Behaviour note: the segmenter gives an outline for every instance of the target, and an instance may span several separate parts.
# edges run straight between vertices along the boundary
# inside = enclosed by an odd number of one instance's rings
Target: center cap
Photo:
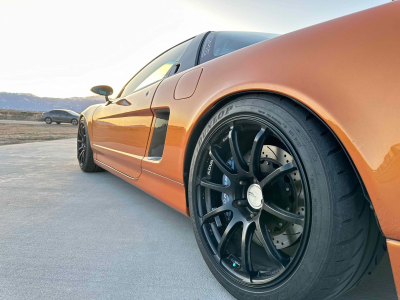
[[[262,206],[263,197],[261,187],[257,184],[253,184],[251,185],[250,185],[247,191],[247,199],[251,207],[255,209],[260,209]]]

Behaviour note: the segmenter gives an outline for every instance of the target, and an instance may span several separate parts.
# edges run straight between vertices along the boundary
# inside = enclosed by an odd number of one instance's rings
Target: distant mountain
[[[105,102],[105,98],[101,96],[80,97],[62,98],[57,98],[39,97],[31,94],[21,93],[14,93],[0,92],[0,109],[8,109],[28,111],[48,111],[52,109],[69,109],[75,111],[79,113],[91,105]]]

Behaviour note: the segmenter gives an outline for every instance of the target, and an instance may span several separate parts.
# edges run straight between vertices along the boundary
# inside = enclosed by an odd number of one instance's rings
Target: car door
[[[62,121],[62,117],[61,113],[63,112],[57,110],[53,111],[53,112],[51,116],[52,121],[55,122],[60,122]]]
[[[130,177],[135,178],[139,177],[141,172],[141,161],[144,156],[146,149],[151,126],[153,118],[153,114],[150,108],[153,97],[161,81],[166,75],[176,60],[178,60],[190,42],[189,40],[170,49],[159,56],[147,65],[132,78],[125,86],[114,101],[106,103],[97,108],[93,116],[93,134],[92,141],[95,157],[97,161],[110,167]]]
[[[60,117],[61,122],[66,123],[70,122],[70,117],[69,113],[65,111],[61,111],[60,113],[61,115],[61,119]]]

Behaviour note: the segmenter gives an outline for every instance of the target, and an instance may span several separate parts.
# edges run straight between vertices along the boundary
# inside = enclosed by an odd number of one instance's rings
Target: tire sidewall
[[[238,299],[247,299],[250,294],[254,297],[260,296],[264,299],[284,299],[292,297],[296,299],[303,299],[316,282],[327,258],[328,244],[332,223],[332,208],[327,177],[324,170],[323,161],[313,143],[311,136],[298,119],[279,103],[279,98],[274,96],[260,98],[255,95],[240,98],[219,109],[207,124],[200,136],[193,155],[190,171],[188,188],[189,206],[193,226],[196,239],[202,254],[211,271],[222,285]],[[296,150],[297,154],[300,158],[308,180],[308,187],[310,194],[311,207],[308,211],[311,215],[311,228],[307,247],[301,260],[289,276],[275,286],[255,289],[240,284],[210,258],[210,251],[199,225],[196,206],[194,185],[192,180],[198,172],[198,162],[202,148],[217,128],[229,118],[241,115],[242,114],[256,116],[277,127]]]

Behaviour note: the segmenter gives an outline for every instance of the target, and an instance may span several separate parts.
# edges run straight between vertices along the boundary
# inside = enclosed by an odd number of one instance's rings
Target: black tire
[[[60,125],[62,123],[60,122],[56,122],[56,124]]]
[[[76,119],[72,119],[71,122],[71,124],[75,126],[78,125],[78,120]]]
[[[51,124],[52,123],[52,119],[50,117],[46,117],[45,120],[46,124]]]
[[[91,148],[90,143],[86,122],[84,116],[80,120],[79,124],[77,142],[77,156],[80,168],[84,172],[98,172],[103,170],[102,168],[95,164],[93,157],[93,152]]]
[[[307,299],[331,299],[346,292],[357,284],[365,273],[370,273],[379,262],[385,252],[385,240],[382,236],[375,221],[373,212],[363,193],[361,185],[343,149],[329,130],[314,115],[288,99],[274,95],[254,94],[237,98],[217,111],[205,127],[195,147],[189,175],[188,192],[190,213],[196,239],[203,257],[214,276],[232,295],[239,299]],[[226,260],[234,258],[233,267],[226,264],[215,247],[218,242],[216,229],[223,232],[224,225],[219,229],[222,219],[228,218],[225,211],[221,216],[221,220],[206,219],[205,213],[213,212],[214,207],[204,203],[205,199],[221,199],[218,193],[207,191],[208,184],[200,181],[202,174],[212,177],[213,172],[219,172],[216,156],[210,157],[212,141],[220,135],[226,137],[220,141],[221,145],[233,135],[232,130],[228,133],[230,124],[247,120],[265,125],[283,139],[276,142],[291,151],[299,171],[307,179],[302,181],[304,191],[308,196],[305,207],[303,232],[296,245],[297,249],[287,268],[275,278],[267,272],[265,276],[271,276],[271,280],[259,283],[235,274],[247,274],[241,268],[242,260],[235,257],[228,249],[234,249],[235,237],[231,238],[230,247],[224,247]],[[248,132],[241,137],[252,135],[252,140],[255,134]],[[235,265],[239,265],[239,271],[231,270]],[[272,241],[272,233],[267,233],[270,239]],[[260,276],[260,272],[249,276]],[[260,216],[265,212],[261,209]],[[249,243],[255,243],[252,238]]]

